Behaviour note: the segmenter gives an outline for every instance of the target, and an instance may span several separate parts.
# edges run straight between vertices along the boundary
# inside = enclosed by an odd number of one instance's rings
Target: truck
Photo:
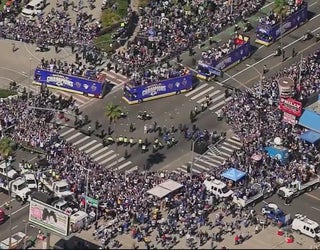
[[[262,185],[259,183],[255,183],[251,188],[252,192],[251,193],[252,195],[248,198],[241,198],[239,197],[235,194],[233,197],[233,202],[239,206],[240,207],[254,206],[259,202],[273,195],[274,191],[274,190],[270,184],[268,183],[263,183]]]
[[[70,189],[68,182],[66,180],[52,181],[49,179],[42,179],[42,182],[45,187],[57,197],[61,198],[64,197],[72,196],[74,194]]]
[[[3,191],[8,193],[10,188],[11,193],[11,197],[15,198],[19,201],[26,200],[24,199],[29,199],[31,192],[31,191],[28,187],[26,181],[21,177],[16,178],[16,179],[9,181],[9,186],[6,181],[2,181],[0,184],[0,189]]]
[[[306,192],[309,192],[313,190],[318,188],[320,185],[320,177],[318,176],[314,178],[313,178],[309,181],[304,183],[298,180],[296,180],[292,182],[285,186],[279,188],[277,192],[278,196],[283,199],[284,199],[289,202],[290,202],[296,197]]]
[[[230,52],[223,56],[218,59],[213,59],[207,58],[203,56],[198,62],[197,69],[197,78],[205,80],[210,80],[216,76],[223,76],[223,70],[225,70],[247,58],[251,55],[252,51],[252,47],[250,43],[250,37],[240,34],[239,34],[231,39],[233,48]]]
[[[261,21],[257,27],[256,32],[256,38],[255,42],[262,45],[266,46],[270,45],[280,38],[282,33],[282,36],[296,29],[306,22],[308,21],[308,6],[306,2],[302,1],[296,1],[296,6],[290,6],[290,14],[283,18],[281,24],[279,19],[274,23],[265,21]]]
[[[23,246],[26,240],[27,240],[27,236],[25,233],[21,232],[17,232],[11,236],[11,245],[10,242],[10,237],[9,237],[5,239],[0,242],[0,249],[23,249]]]
[[[227,185],[223,182],[213,177],[207,177],[203,184],[208,192],[220,198],[224,198],[227,199],[232,198],[232,197],[234,193],[232,190],[228,189]]]
[[[15,179],[19,176],[18,172],[9,165],[3,161],[0,164],[0,176],[3,178],[7,178],[7,177],[11,180]]]
[[[24,178],[28,186],[31,191],[35,191],[38,190],[38,183],[36,179],[34,174],[32,173],[28,172],[24,174],[23,173],[23,178]]]

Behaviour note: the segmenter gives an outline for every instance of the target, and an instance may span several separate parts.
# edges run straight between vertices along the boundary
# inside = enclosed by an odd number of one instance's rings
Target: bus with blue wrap
[[[91,70],[87,70],[83,76],[71,75],[40,68],[36,68],[34,75],[34,79],[33,84],[38,85],[44,85],[51,88],[83,95],[90,97],[103,98],[106,93],[110,90],[110,87],[106,81],[103,75]]]
[[[275,42],[275,41],[281,37],[281,32],[283,36],[296,29],[303,24],[308,21],[308,7],[307,3],[300,0],[296,0],[295,2],[287,6],[287,15],[282,18],[282,25],[280,18],[277,14],[272,11],[267,16],[260,18],[258,26],[256,32],[256,38],[255,42],[264,46],[268,46]]]
[[[250,37],[240,34],[236,35],[226,43],[214,48],[212,48],[207,51],[202,53],[201,59],[198,61],[197,70],[197,77],[201,79],[208,80],[217,76],[223,76],[223,71],[240,62],[250,56],[252,52],[252,48],[250,42]]]
[[[123,99],[129,104],[135,104],[164,97],[175,95],[192,90],[195,83],[193,75],[188,69],[180,67],[179,70],[173,69],[174,68],[166,69],[160,68],[155,71],[147,70],[141,75],[141,73],[139,77],[135,76],[128,82],[124,84],[123,93]]]

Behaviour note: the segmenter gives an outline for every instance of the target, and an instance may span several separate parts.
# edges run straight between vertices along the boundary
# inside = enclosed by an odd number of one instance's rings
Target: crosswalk
[[[214,112],[218,115],[225,104],[227,102],[233,98],[231,96],[225,99],[225,94],[223,90],[218,89],[212,84],[214,83],[202,83],[202,84],[191,91],[185,94],[185,96],[189,98],[199,104],[203,103],[206,99],[206,95],[208,95],[211,99],[211,104],[208,109]]]
[[[242,145],[240,138],[235,135],[232,137],[227,139],[217,146],[216,147],[211,145],[207,151],[207,152],[201,155],[198,155],[194,158],[192,170],[194,173],[198,173],[207,172],[214,168],[218,168],[220,164],[231,156],[235,150],[240,149]],[[184,164],[180,167],[177,168],[173,171],[178,173],[181,172],[187,173],[188,165],[191,166],[192,162],[191,163],[191,159],[188,163]]]
[[[101,78],[109,81],[113,84],[117,86],[122,85],[124,83],[129,81],[129,79],[125,76],[119,73],[117,73],[113,70],[107,70],[107,68],[105,68],[100,74]]]
[[[51,88],[50,90],[54,95],[59,96],[61,95],[63,98],[68,99],[71,95],[75,101],[77,106],[80,108],[86,104],[90,101],[94,99],[92,98],[77,94],[73,94],[68,92],[63,91],[54,89]],[[36,85],[28,85],[27,88],[30,92],[30,90],[35,93],[37,93],[40,91],[40,87]],[[23,87],[25,86],[20,86]]]
[[[113,150],[107,147],[103,147],[101,142],[89,136],[85,135],[78,130],[63,125],[59,132],[62,137],[69,143],[75,146],[81,151],[83,151],[89,155],[95,162],[99,164],[106,169],[121,172],[126,172],[128,173],[133,171],[138,170],[138,166],[134,166],[134,164],[130,161],[118,154]]]
[[[132,162],[126,159],[118,154],[113,150],[107,147],[103,147],[101,142],[89,136],[85,135],[78,130],[63,125],[59,132],[62,137],[68,142],[77,147],[80,151],[84,151],[87,154],[96,162],[106,169],[122,172],[131,172],[135,170],[138,170],[138,166],[134,166]]]

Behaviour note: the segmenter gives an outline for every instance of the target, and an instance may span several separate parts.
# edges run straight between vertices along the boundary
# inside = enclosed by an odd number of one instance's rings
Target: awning
[[[246,174],[246,173],[240,170],[233,168],[229,168],[229,169],[222,173],[221,176],[225,178],[229,179],[236,182],[243,178]]]
[[[314,144],[318,142],[319,140],[320,142],[320,133],[315,132],[311,130],[308,131],[303,133],[300,137],[300,139],[301,139],[310,143]]]
[[[170,179],[169,179],[147,191],[147,193],[152,195],[161,199],[165,197],[171,193],[183,187],[183,185],[177,182]]]
[[[299,120],[299,124],[304,127],[314,131],[318,133],[320,133],[320,114],[317,113],[311,110],[306,109],[303,113]]]

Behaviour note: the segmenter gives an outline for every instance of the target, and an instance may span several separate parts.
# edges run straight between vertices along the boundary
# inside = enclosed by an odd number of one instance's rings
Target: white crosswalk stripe
[[[231,97],[225,98],[225,92],[224,94],[222,90],[218,89],[219,88],[218,86],[214,84],[202,83],[202,84],[196,87],[196,88],[189,92],[185,94],[185,96],[190,98],[191,100],[196,102],[196,103],[200,104],[206,101],[207,96],[209,96],[211,100],[210,104],[208,108],[209,110],[214,112],[218,115],[221,111],[225,104],[233,98]]]
[[[79,133],[78,131],[77,133],[71,136],[66,138],[66,142],[67,140],[68,142],[76,138],[77,137],[78,137],[83,134]]]
[[[75,144],[75,146],[85,141],[86,140],[90,139],[91,138],[86,136],[81,139],[73,143],[74,146]]]
[[[192,172],[197,173],[207,172],[211,170],[212,169],[220,167],[224,160],[228,159],[232,154],[235,150],[240,149],[242,145],[240,138],[236,136],[232,136],[232,137],[227,139],[221,143],[221,144],[214,147],[216,149],[208,149],[208,151],[202,155],[197,155],[194,160],[193,163]],[[191,161],[179,167],[174,170],[176,172],[187,172],[188,166],[187,168],[187,164],[191,166]]]
[[[115,153],[115,151],[110,148],[103,146],[93,135],[91,136],[84,135],[84,134],[77,131],[76,129],[67,127],[63,127],[60,131],[60,136],[64,137],[66,141],[77,147],[81,151],[83,151],[90,155],[91,159],[104,168],[109,169],[112,171],[126,172],[128,173],[139,169],[138,166],[134,166],[132,162],[122,157]]]
[[[192,95],[197,92],[203,88],[204,88],[209,84],[205,83],[201,85],[196,87],[195,89],[185,94],[186,97],[188,97]]]
[[[84,150],[84,149],[89,147],[93,144],[97,143],[97,141],[96,140],[92,140],[78,149],[81,151]],[[99,146],[99,144],[96,145]],[[87,151],[86,152],[87,154]]]

